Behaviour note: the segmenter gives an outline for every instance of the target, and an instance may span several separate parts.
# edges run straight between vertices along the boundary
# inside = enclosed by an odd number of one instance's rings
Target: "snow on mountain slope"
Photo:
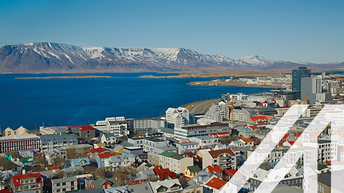
[[[245,63],[249,64],[253,66],[267,66],[273,63],[274,62],[263,57],[255,55],[248,55],[250,56],[246,56],[241,58],[236,59],[236,61]]]
[[[44,42],[31,43],[19,45],[7,45],[0,47],[0,70],[6,71],[7,70],[15,71],[15,69],[21,67],[17,72],[51,68],[58,69],[60,68],[66,71],[73,69],[91,69],[95,70],[118,69],[139,69],[143,68],[147,70],[181,70],[204,69],[218,69],[224,67],[244,68],[246,69],[251,67],[264,68],[275,65],[276,62],[272,61],[260,56],[252,55],[236,59],[235,60],[220,54],[209,55],[200,53],[194,50],[182,48],[137,48],[115,47],[82,47],[56,43]],[[285,62],[279,62],[277,66],[282,67]]]

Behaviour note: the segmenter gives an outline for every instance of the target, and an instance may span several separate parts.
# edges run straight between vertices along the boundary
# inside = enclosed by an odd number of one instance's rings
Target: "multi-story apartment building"
[[[185,155],[176,154],[169,152],[164,152],[159,155],[159,165],[163,168],[168,168],[172,171],[176,173],[183,173],[186,167],[195,165],[193,163],[193,158],[184,156]]]
[[[185,125],[189,124],[189,112],[186,108],[180,107],[176,108],[168,108],[166,111],[166,121],[167,127],[172,128],[180,128]]]
[[[41,148],[41,140],[38,136],[31,134],[29,135],[23,135],[11,137],[8,137],[0,139],[0,153],[4,153],[16,151],[30,150],[34,150],[39,151]]]
[[[207,166],[212,165],[219,165],[223,171],[223,169],[233,168],[236,168],[236,156],[235,152],[232,149],[228,148],[230,149],[226,149],[212,150],[203,152],[202,157],[202,167],[204,170]]]
[[[159,165],[159,155],[164,152],[164,151],[173,153],[177,154],[178,152],[177,153],[177,148],[171,145],[172,146],[162,147],[156,147],[151,151],[147,153],[147,158],[150,164],[157,166]]]
[[[213,104],[205,114],[205,117],[203,118],[211,120],[215,122],[220,122],[224,121],[229,120],[229,116],[230,112],[229,107],[222,101],[218,103],[220,104]]]
[[[324,163],[331,160],[331,140],[318,140],[318,152],[319,150],[318,155],[320,157],[318,157],[319,162]]]
[[[23,174],[12,176],[10,184],[12,192],[22,192],[31,191],[35,193],[43,193],[43,179],[40,174],[41,173],[32,173],[28,174]]]
[[[52,193],[61,193],[69,191],[74,191],[78,190],[78,186],[77,179],[76,177],[67,177],[69,178],[53,179],[51,181],[52,189]]]
[[[265,159],[263,155],[268,150],[264,149],[254,149],[256,150],[251,150],[247,151],[247,157],[251,156],[251,153],[252,155],[254,151],[257,155],[257,157],[255,157],[255,161],[256,163],[269,162],[277,162],[281,160],[284,154],[287,150],[288,149],[274,149],[269,153],[267,158]]]
[[[145,135],[151,132],[158,131],[160,127],[161,128],[164,128],[167,120],[155,118],[151,118],[149,119],[133,119],[127,120],[128,125],[128,129],[134,133],[134,134],[141,135]]]
[[[205,125],[196,125],[196,124],[184,126],[180,128],[175,128],[174,131],[175,138],[179,140],[185,138],[195,137],[200,136],[208,136],[209,134],[223,132],[231,132],[231,128],[229,127],[228,123],[211,123],[213,124]]]
[[[221,99],[227,101],[231,101],[233,97],[233,101],[249,100],[248,99],[248,95],[241,93],[234,94],[226,93],[227,94],[222,94],[221,97]]]
[[[294,167],[292,167],[284,177],[279,183],[279,184],[283,184],[289,186],[294,186],[302,189],[303,187],[303,175]],[[269,172],[270,171],[268,171],[258,168],[255,172],[253,176],[249,179],[250,183],[250,190],[255,191],[258,187],[267,176]],[[273,179],[271,182],[271,186],[273,186]],[[268,188],[269,188],[270,184],[269,184],[265,187]],[[283,170],[281,169],[274,169],[277,170],[281,170],[283,173]]]
[[[198,142],[191,141],[188,141],[184,142],[180,142],[176,144],[176,148],[178,148],[178,153],[180,154],[184,154],[185,152],[185,150],[190,149],[195,149],[193,150],[199,149],[200,146],[199,146]]]
[[[105,120],[97,121],[95,125],[93,127],[99,131],[105,133],[113,133],[118,136],[120,136],[122,135],[124,130],[127,130],[128,126],[126,121],[124,117],[107,117]]]
[[[78,140],[75,134],[64,135],[56,134],[52,134],[48,135],[43,135],[39,136],[41,143],[41,147],[42,151],[53,151],[54,149],[54,148],[66,146],[74,145],[78,144]]]
[[[200,136],[196,137],[192,137],[188,139],[191,141],[193,141],[198,143],[200,147],[204,148],[208,148],[213,147],[219,144],[219,140],[217,138],[210,136]]]
[[[27,129],[22,126],[16,129],[15,130],[8,127],[3,131],[3,136],[4,138],[9,137],[13,137],[17,136],[26,135],[30,134],[30,133]]]

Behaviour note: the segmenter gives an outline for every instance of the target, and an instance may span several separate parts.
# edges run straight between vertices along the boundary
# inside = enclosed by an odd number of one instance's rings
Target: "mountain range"
[[[344,67],[344,63],[296,63],[285,61],[272,61],[260,56],[254,55],[247,56],[242,58],[234,59],[219,54],[209,55],[201,54],[191,49],[179,48],[125,48],[93,47],[85,47],[75,46],[57,43],[43,42],[32,43],[17,45],[5,45],[0,48],[0,73],[56,73],[79,72],[114,72],[137,71],[158,71],[162,72],[171,71],[186,71],[197,70],[208,71],[231,70],[250,70],[254,69],[259,70],[288,70],[296,68],[300,66],[308,66],[314,69],[336,69]]]

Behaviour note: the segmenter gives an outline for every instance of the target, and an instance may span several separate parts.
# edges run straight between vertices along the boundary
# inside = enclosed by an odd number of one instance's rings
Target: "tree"
[[[73,159],[77,158],[77,155],[76,148],[69,148],[71,149],[67,149],[67,159]]]
[[[128,138],[127,137],[125,131],[123,131],[122,134],[121,138],[123,142],[124,141]]]
[[[55,172],[54,177],[57,178],[64,178],[65,176],[65,172],[62,170],[57,170],[59,171]]]
[[[57,158],[53,158],[53,161],[54,165],[60,166],[64,165],[64,161],[66,160],[60,157],[55,157]]]
[[[14,164],[14,163],[10,161],[6,158],[0,158],[0,166],[3,167],[4,170],[11,170],[13,168]]]

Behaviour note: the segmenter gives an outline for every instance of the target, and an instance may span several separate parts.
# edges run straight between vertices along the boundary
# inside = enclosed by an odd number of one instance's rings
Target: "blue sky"
[[[238,0],[200,1],[186,0],[133,1],[129,0],[123,1],[68,0],[54,1],[31,1],[1,0],[0,5],[0,45],[9,44],[19,44],[33,42],[52,42],[83,46],[132,47],[165,47],[169,48],[178,47],[193,49],[204,54],[221,54],[234,59],[250,55],[259,55],[272,60],[280,60],[302,62],[311,62],[344,61],[344,1],[292,0]]]

